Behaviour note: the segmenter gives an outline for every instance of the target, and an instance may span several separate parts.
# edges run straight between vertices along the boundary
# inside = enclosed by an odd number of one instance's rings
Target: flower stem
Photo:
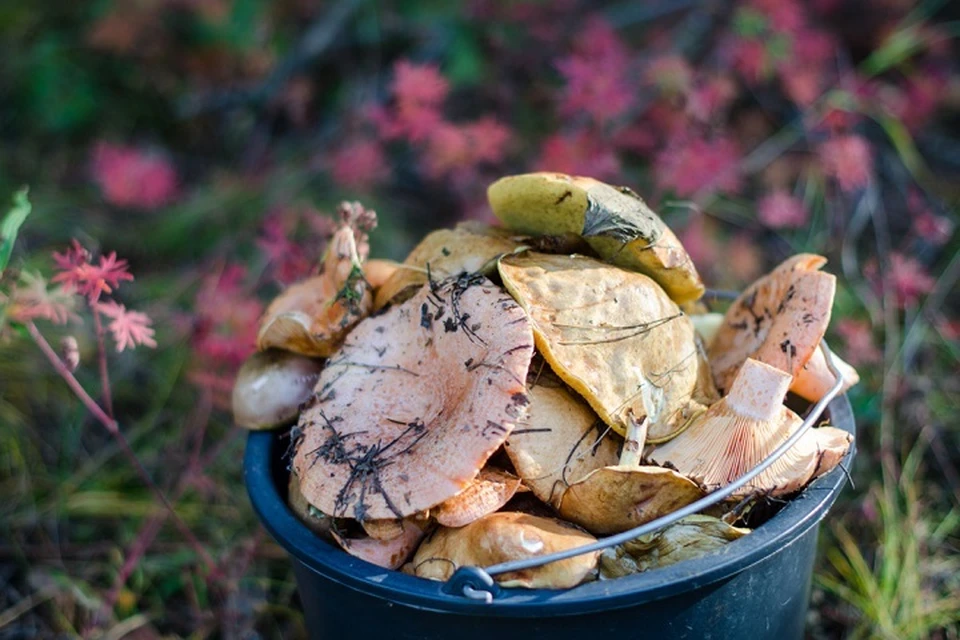
[[[72,373],[66,367],[48,342],[32,322],[27,322],[26,327],[32,338],[70,389],[98,421],[103,425],[116,441],[147,487],[152,491],[156,498],[169,513],[174,523],[186,540],[199,556],[211,574],[216,570],[216,565],[207,551],[175,511],[165,495],[154,482],[132,449],[120,430],[116,421],[112,418],[92,399]]]
[[[103,400],[105,412],[112,418],[114,417],[111,386],[109,378],[104,337],[102,323],[100,313],[95,304],[90,304],[93,316],[98,349],[99,367],[101,383],[101,392]]]

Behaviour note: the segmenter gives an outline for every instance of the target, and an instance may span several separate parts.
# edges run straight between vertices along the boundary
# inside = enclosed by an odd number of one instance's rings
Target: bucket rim
[[[786,549],[822,520],[836,500],[848,477],[846,470],[855,455],[856,439],[839,466],[815,481],[790,501],[773,517],[748,535],[701,557],[654,570],[611,580],[596,581],[565,590],[504,588],[490,604],[443,591],[445,583],[423,579],[373,565],[350,555],[315,535],[289,509],[277,484],[276,469],[281,436],[272,430],[249,433],[244,459],[244,478],[250,500],[263,525],[271,535],[292,557],[324,579],[359,592],[413,608],[453,613],[503,617],[528,617],[540,615],[574,615],[637,605],[692,591],[731,577]],[[847,395],[840,395],[827,406],[832,425],[855,435],[855,421]]]

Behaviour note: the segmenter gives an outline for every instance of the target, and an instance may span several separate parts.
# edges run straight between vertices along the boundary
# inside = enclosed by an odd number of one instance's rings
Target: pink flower
[[[846,348],[844,354],[847,360],[853,365],[881,362],[882,355],[874,341],[871,325],[865,321],[849,319],[842,319],[837,325],[836,331],[845,343]]]
[[[473,146],[472,154],[477,162],[498,163],[502,161],[511,138],[511,130],[492,117],[486,116],[474,122],[464,125],[464,129]]]
[[[732,65],[748,84],[753,85],[760,84],[770,76],[771,66],[765,43],[757,39],[737,37],[729,46],[728,53]]]
[[[100,257],[98,266],[90,262],[90,254],[74,239],[70,248],[62,254],[52,253],[59,272],[53,277],[52,282],[62,282],[67,287],[86,297],[92,302],[96,302],[102,293],[111,293],[123,280],[132,281],[134,276],[129,273],[126,260],[118,259],[115,252]]]
[[[629,51],[609,24],[598,18],[593,18],[577,39],[575,52],[557,61],[556,66],[567,82],[560,100],[560,112],[567,116],[586,114],[598,124],[603,125],[623,115],[633,106],[636,97],[634,85],[629,76]]]
[[[759,276],[762,270],[763,258],[757,241],[745,232],[740,232],[727,245],[725,265],[736,282],[747,283],[751,282]]]
[[[48,289],[46,280],[38,273],[23,271],[18,282],[13,288],[9,298],[0,293],[0,302],[5,304],[5,314],[11,321],[23,323],[39,319],[45,319],[57,324],[64,324],[70,320],[79,321],[79,317],[75,314],[76,298],[72,291],[63,287]]]
[[[907,202],[907,207],[913,221],[913,230],[916,235],[935,246],[945,245],[952,237],[954,224],[948,217],[935,215],[929,208],[918,189],[913,189],[908,193]]]
[[[95,147],[92,154],[92,168],[93,178],[100,188],[106,201],[115,206],[145,209],[155,209],[174,200],[179,193],[179,183],[175,169],[165,156],[133,147],[116,145],[101,141]]]
[[[333,154],[331,173],[336,183],[341,186],[356,189],[369,189],[386,178],[389,173],[381,146],[376,140],[362,140],[349,141],[345,146],[341,147]]]
[[[132,349],[139,345],[156,348],[157,344],[153,337],[155,332],[150,326],[152,322],[148,316],[142,312],[128,311],[124,305],[111,301],[96,304],[96,309],[111,319],[108,328],[112,334],[116,347],[117,352],[122,352],[128,347]]]
[[[935,281],[918,261],[913,258],[907,257],[898,252],[891,252],[888,262],[878,268],[876,261],[865,266],[864,273],[877,289],[882,289],[881,281],[891,289],[894,295],[896,304],[900,309],[915,306],[922,295],[929,293],[935,285]]]
[[[763,198],[758,205],[759,218],[762,223],[771,228],[782,228],[786,227],[799,228],[804,226],[808,219],[808,214],[803,202],[799,199],[782,190],[777,190]]]
[[[737,90],[732,80],[725,76],[717,76],[697,83],[687,96],[686,111],[692,117],[702,122],[708,122],[725,109],[736,96]]]
[[[470,164],[471,148],[471,141],[465,130],[450,123],[442,123],[433,130],[427,141],[426,149],[421,158],[424,164],[425,172],[433,178],[440,178],[458,169],[467,168]]]
[[[590,131],[582,130],[572,134],[553,134],[543,144],[539,158],[534,163],[535,170],[553,171],[575,175],[590,175],[602,180],[615,181],[620,175],[620,161],[611,147]]]
[[[398,60],[394,66],[394,79],[391,86],[391,90],[396,100],[401,103],[425,106],[438,106],[444,101],[449,91],[449,84],[439,71],[438,67],[433,64],[418,65],[406,60]]]
[[[239,264],[227,264],[220,273],[214,273],[205,278],[195,299],[196,320],[193,341],[194,350],[201,360],[201,369],[223,369],[233,375],[246,357],[254,351],[260,318],[263,308],[259,301],[249,296],[243,284],[247,270]]]
[[[719,248],[714,230],[708,228],[705,216],[696,214],[680,233],[679,238],[683,247],[696,265],[702,268],[711,265],[717,260]]]
[[[711,140],[696,138],[677,141],[670,145],[659,154],[654,164],[654,171],[657,182],[662,188],[671,189],[680,197],[688,197],[702,192],[707,193],[718,191],[736,192],[740,186],[740,178],[738,169],[740,154],[738,146],[732,141],[726,138],[718,138]]]
[[[835,137],[821,144],[818,152],[822,165],[825,174],[835,179],[843,190],[850,191],[866,186],[872,174],[872,152],[867,142],[859,135],[844,135]]]
[[[768,18],[770,26],[777,32],[790,34],[795,32],[803,25],[805,21],[800,4],[794,0],[751,0],[750,5]]]

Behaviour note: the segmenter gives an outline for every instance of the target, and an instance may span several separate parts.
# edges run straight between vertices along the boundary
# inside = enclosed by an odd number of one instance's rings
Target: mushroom
[[[322,274],[290,286],[269,305],[263,317],[257,339],[257,348],[263,350],[273,347],[311,356],[329,356],[355,324],[370,312],[372,304],[370,286],[364,276],[361,257],[358,253],[354,229],[344,225],[332,237],[323,260]]]
[[[378,540],[391,540],[398,537],[403,534],[404,530],[403,520],[397,519],[373,519],[363,521],[360,523],[365,533],[371,538]]]
[[[817,348],[812,356],[796,375],[790,387],[790,391],[811,402],[816,402],[830,390],[836,382],[836,378],[827,366],[826,359],[821,349]],[[844,379],[840,392],[843,393],[859,382],[859,376],[854,368],[835,354],[832,354],[834,365],[839,369]]]
[[[655,282],[648,277],[581,256],[558,256],[530,252],[500,259],[499,269],[505,287],[529,313],[538,349],[557,374],[578,393],[582,395],[601,418],[623,436],[632,421],[638,424],[647,417],[649,442],[662,442],[675,436],[716,397],[703,350],[698,345],[693,324]]]
[[[291,473],[289,478],[287,502],[294,514],[314,533],[323,538],[330,538],[334,520],[311,505],[301,492],[299,480],[295,474]]]
[[[602,467],[616,464],[618,460],[618,440],[587,404],[573,395],[560,384],[546,387],[542,378],[538,384],[528,385],[530,403],[528,417],[513,431],[505,444],[505,449],[518,474],[536,497],[554,507],[558,507],[569,485],[578,481],[591,472]]]
[[[700,557],[750,533],[749,529],[732,526],[717,518],[698,514],[688,516],[665,528],[604,550],[599,558],[599,571],[601,579],[612,579],[670,565],[675,563]]]
[[[510,228],[524,233],[557,235],[569,233],[581,235],[602,258],[619,266],[646,274],[660,284],[672,299],[679,303],[697,299],[704,293],[704,286],[691,259],[675,235],[635,192],[625,187],[615,187],[590,178],[555,173],[541,172],[504,177],[488,187],[488,200],[496,216]]]
[[[709,357],[714,379],[720,389],[728,389],[740,367],[748,357],[779,368],[792,376],[796,376],[815,352],[829,323],[836,284],[834,275],[816,271],[827,262],[823,257],[811,254],[799,254],[788,259],[744,290],[726,312],[723,323],[710,344]]]
[[[595,534],[607,534],[618,533],[646,523],[672,512],[703,497],[704,493],[698,484],[670,469],[653,466],[642,466],[631,464],[624,464],[597,469],[578,482],[571,484],[563,495],[558,510],[562,517],[584,527]]]
[[[701,337],[705,346],[709,349],[711,343],[722,325],[724,321],[724,314],[712,312],[689,315],[698,333]]]
[[[323,361],[277,350],[253,353],[239,369],[232,393],[232,407],[234,420],[239,426],[254,430],[269,429],[293,422],[298,417],[300,405],[310,397],[323,367]]]
[[[504,230],[473,222],[462,223],[453,229],[438,230],[429,234],[418,244],[397,269],[377,290],[374,300],[374,309],[378,310],[390,303],[397,304],[407,299],[430,278],[437,280],[466,273],[478,273],[489,275],[496,270],[496,258],[515,251],[524,245]]]
[[[400,530],[399,534],[388,539],[378,539],[373,537],[351,538],[346,537],[334,528],[330,532],[336,541],[348,554],[381,567],[394,570],[401,568],[414,552],[420,542],[426,534],[420,521],[410,518],[399,522]]]
[[[597,541],[594,537],[567,523],[554,519],[513,512],[498,512],[486,516],[462,528],[438,528],[423,542],[411,561],[410,572],[419,577],[442,581],[448,579],[461,566],[487,567],[499,563],[536,557],[585,545]],[[575,586],[591,575],[596,567],[598,552],[591,552],[537,567],[495,576],[495,580],[505,587],[563,589]]]
[[[722,487],[739,478],[762,461],[798,429],[802,418],[781,404],[793,377],[779,368],[748,358],[737,375],[727,396],[712,406],[682,434],[673,440],[654,449],[649,458],[657,463],[670,465],[684,475],[698,480],[710,488]],[[847,432],[831,427],[820,427],[807,431],[802,438],[767,469],[734,495],[742,497],[755,491],[777,496],[789,494],[801,488],[813,479],[833,469],[846,453],[853,438]]]
[[[305,497],[327,514],[361,520],[405,517],[432,507],[456,495],[468,485],[525,414],[528,402],[524,383],[534,347],[530,325],[521,307],[481,275],[464,276],[425,286],[411,299],[363,321],[349,334],[339,351],[331,357],[317,384],[315,403],[301,414],[299,425],[303,434],[293,460]]]
[[[363,263],[363,270],[364,276],[375,296],[377,290],[381,288],[396,272],[400,268],[400,264],[390,260],[376,259],[370,259]]]
[[[498,510],[510,501],[520,487],[522,481],[511,473],[495,468],[489,467],[480,471],[479,475],[463,490],[431,510],[430,514],[439,524],[449,527],[462,527],[488,514]]]

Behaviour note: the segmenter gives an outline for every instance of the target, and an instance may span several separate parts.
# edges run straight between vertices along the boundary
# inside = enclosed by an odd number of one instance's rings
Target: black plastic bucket
[[[269,532],[290,554],[311,638],[389,638],[473,640],[590,638],[608,632],[619,638],[734,638],[741,640],[802,638],[807,611],[819,524],[837,498],[847,476],[840,467],[814,482],[754,532],[702,558],[615,580],[593,582],[566,591],[503,589],[491,604],[471,600],[442,584],[387,570],[354,558],[311,533],[285,505],[287,472],[281,456],[286,444],[274,432],[254,432],[249,435],[245,457],[245,480],[253,506]],[[832,425],[855,434],[854,418],[848,400],[842,395],[828,405]],[[841,466],[848,468],[854,454],[853,446]]]

